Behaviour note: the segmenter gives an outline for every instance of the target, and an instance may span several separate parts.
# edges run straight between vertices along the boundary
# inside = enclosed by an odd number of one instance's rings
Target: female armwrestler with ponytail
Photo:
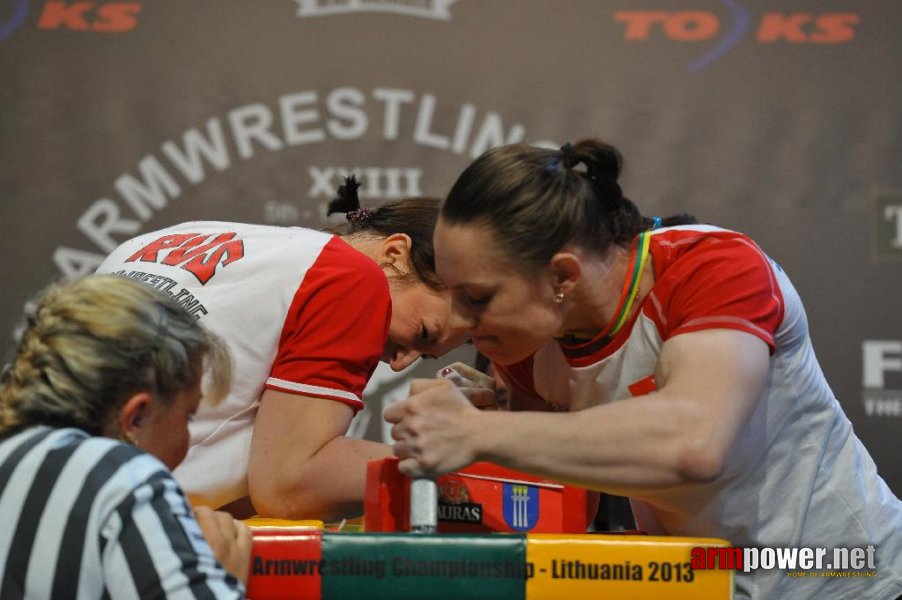
[[[360,208],[353,177],[341,189],[331,209],[348,214],[343,235],[300,228],[217,222],[190,222],[140,236],[121,244],[98,269],[138,280],[166,291],[191,308],[202,324],[226,340],[234,357],[236,370],[229,396],[217,406],[201,406],[192,424],[189,456],[174,473],[194,503],[226,508],[241,517],[256,513],[266,517],[333,519],[362,513],[366,461],[390,454],[389,446],[345,436],[354,413],[363,407],[361,395],[380,358],[399,371],[423,354],[438,355],[462,341],[449,330],[450,296],[435,276],[431,237],[439,208],[435,199],[410,198],[371,208]]]
[[[663,220],[644,218],[618,185],[622,158],[614,146],[589,139],[557,151],[518,145],[489,150],[462,173],[444,203],[434,238],[438,274],[453,293],[455,317],[466,325],[477,349],[491,359],[509,387],[512,411],[478,412],[448,380],[414,380],[411,397],[386,410],[402,472],[433,477],[480,459],[631,499],[638,526],[649,533],[724,538],[740,547],[876,547],[876,577],[834,579],[829,577],[790,578],[781,570],[737,574],[737,595],[755,598],[895,598],[902,590],[902,505],[879,475],[828,385],[813,353],[803,306],[786,273],[745,235],[678,217]]]

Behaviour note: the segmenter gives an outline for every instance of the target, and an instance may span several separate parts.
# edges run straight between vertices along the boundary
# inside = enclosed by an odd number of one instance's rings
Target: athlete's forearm
[[[254,504],[264,516],[294,519],[316,519],[329,521],[362,514],[365,488],[366,464],[371,460],[391,455],[391,447],[384,444],[342,436],[338,436],[329,441],[304,463],[292,476],[290,481],[284,481],[278,489],[271,488],[265,492],[266,498],[254,496]]]

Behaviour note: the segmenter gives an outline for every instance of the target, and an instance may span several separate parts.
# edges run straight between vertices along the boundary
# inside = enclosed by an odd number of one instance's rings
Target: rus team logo
[[[515,531],[528,531],[535,527],[539,516],[539,489],[530,485],[504,483],[502,494],[503,514],[507,524]]]
[[[215,273],[218,266],[225,266],[244,257],[244,243],[233,231],[216,234],[201,234],[195,233],[175,234],[164,236],[145,246],[128,258],[125,262],[152,262],[172,266],[177,266],[193,274],[203,286]]]

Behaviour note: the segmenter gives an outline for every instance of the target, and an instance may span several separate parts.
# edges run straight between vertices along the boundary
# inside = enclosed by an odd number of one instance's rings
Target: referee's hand
[[[227,512],[217,511],[205,506],[199,506],[194,508],[196,519],[205,538],[212,549],[215,556],[225,569],[246,585],[249,576],[251,552],[253,544],[251,530],[242,522],[235,519]]]

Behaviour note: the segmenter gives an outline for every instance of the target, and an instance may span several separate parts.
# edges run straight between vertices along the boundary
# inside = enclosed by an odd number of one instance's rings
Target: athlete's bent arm
[[[362,514],[367,461],[391,455],[391,446],[345,436],[354,414],[350,406],[334,400],[298,395],[267,389],[263,394],[254,427],[248,475],[250,498],[260,516],[293,519],[319,519],[328,521]]]
[[[757,337],[742,331],[719,329],[681,334],[665,342],[656,373],[658,392],[570,413],[508,412],[478,412],[454,395],[454,390],[442,381],[414,381],[412,397],[388,408],[385,417],[392,423],[401,470],[412,475],[446,473],[472,461],[485,460],[581,486],[621,495],[639,495],[652,489],[714,479],[720,474],[727,456],[741,428],[756,405],[768,374],[768,345]]]

